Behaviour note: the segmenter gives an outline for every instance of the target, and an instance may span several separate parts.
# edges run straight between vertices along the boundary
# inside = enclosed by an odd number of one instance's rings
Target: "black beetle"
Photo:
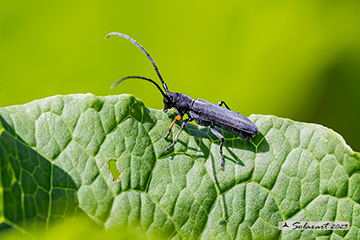
[[[163,96],[164,108],[165,113],[168,109],[175,108],[179,114],[174,120],[170,126],[169,130],[164,139],[168,137],[174,124],[177,120],[181,120],[185,113],[189,117],[183,121],[180,129],[176,135],[173,142],[165,151],[166,153],[173,147],[177,140],[181,131],[185,127],[186,123],[194,120],[196,123],[202,126],[209,126],[213,134],[221,140],[220,146],[221,164],[221,170],[224,164],[224,159],[222,151],[222,147],[224,142],[224,138],[221,133],[214,129],[215,126],[232,133],[242,138],[246,141],[250,143],[255,135],[259,133],[258,129],[254,123],[246,117],[238,113],[231,110],[225,102],[221,101],[216,105],[201,99],[194,99],[182,93],[170,92],[169,91],[154,61],[146,50],[132,38],[122,33],[112,32],[107,35],[106,39],[113,35],[118,35],[130,41],[143,51],[151,62],[161,82],[165,92],[161,88],[156,82],[148,78],[137,76],[128,76],[121,79],[112,85],[111,88],[113,88],[124,80],[132,78],[140,79],[152,82],[159,90]],[[224,104],[226,108],[221,107]]]

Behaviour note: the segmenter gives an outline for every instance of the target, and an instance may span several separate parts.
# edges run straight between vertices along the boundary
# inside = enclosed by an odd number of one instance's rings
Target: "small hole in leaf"
[[[112,159],[108,161],[109,167],[110,172],[113,178],[113,182],[120,182],[121,178],[121,177],[123,174],[119,169],[117,161],[114,159]]]

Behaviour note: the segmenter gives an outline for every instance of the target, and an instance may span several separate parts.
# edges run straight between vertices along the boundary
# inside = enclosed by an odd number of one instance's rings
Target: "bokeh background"
[[[158,79],[152,66],[141,51],[129,42],[119,37],[103,38],[110,32],[117,31],[130,35],[145,47],[155,60],[170,90],[185,93],[194,98],[201,98],[214,103],[223,100],[234,110],[247,116],[251,114],[269,114],[301,121],[318,123],[328,127],[341,134],[354,150],[360,151],[360,123],[359,93],[360,85],[360,0],[339,0],[241,1],[237,0],[215,1],[108,1],[98,2],[64,0],[60,1],[0,1],[0,106],[23,104],[33,100],[59,94],[85,93],[90,92],[97,95],[132,93],[151,108],[162,108],[162,98],[157,89],[149,83],[135,80],[125,82],[111,90],[110,85],[122,77],[129,75],[138,75]]]

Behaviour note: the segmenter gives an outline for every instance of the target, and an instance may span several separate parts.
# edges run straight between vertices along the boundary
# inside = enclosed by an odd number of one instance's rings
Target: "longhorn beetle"
[[[143,51],[151,62],[161,82],[165,92],[161,88],[156,82],[148,78],[139,76],[128,76],[121,79],[112,85],[111,89],[126,79],[140,79],[148,81],[154,84],[159,90],[163,96],[164,108],[165,113],[168,109],[175,108],[179,114],[172,122],[167,133],[163,139],[167,139],[175,122],[183,118],[184,114],[188,115],[187,119],[183,120],[181,127],[174,139],[172,144],[164,150],[167,152],[173,147],[187,122],[195,121],[198,124],[202,126],[209,126],[213,134],[221,140],[220,146],[221,164],[221,169],[223,168],[224,160],[222,149],[224,141],[224,137],[216,130],[213,128],[216,126],[240,137],[250,143],[255,135],[259,133],[258,129],[252,121],[240,114],[231,110],[225,102],[221,101],[216,105],[201,99],[196,99],[194,100],[185,94],[173,92],[169,92],[169,91],[154,61],[146,50],[132,38],[122,33],[112,32],[107,35],[106,39],[113,35],[118,35],[130,41]],[[227,108],[222,108],[223,104]]]

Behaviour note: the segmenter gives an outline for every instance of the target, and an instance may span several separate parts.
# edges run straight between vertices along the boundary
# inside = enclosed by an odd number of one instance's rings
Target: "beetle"
[[[159,90],[163,96],[164,112],[167,112],[168,109],[175,108],[179,114],[172,122],[167,133],[163,139],[167,139],[171,132],[171,130],[176,121],[181,120],[186,113],[188,118],[183,121],[179,130],[170,146],[164,150],[167,152],[175,145],[180,134],[187,122],[195,121],[198,125],[210,127],[212,133],[221,140],[220,146],[221,164],[221,169],[223,169],[224,163],[224,159],[222,149],[224,141],[224,137],[215,128],[215,126],[240,137],[249,143],[252,142],[253,137],[259,133],[258,129],[254,123],[246,117],[236,112],[232,111],[224,101],[221,101],[216,105],[201,99],[193,99],[185,94],[174,92],[170,92],[160,73],[156,64],[148,52],[138,43],[130,37],[124,34],[116,32],[107,34],[106,39],[113,35],[120,36],[130,41],[144,52],[152,64],[162,84],[164,91],[161,88],[156,82],[148,78],[139,76],[128,76],[122,78],[111,86],[111,89],[126,79],[139,79],[148,81],[154,84]],[[224,104],[226,108],[222,107]]]

